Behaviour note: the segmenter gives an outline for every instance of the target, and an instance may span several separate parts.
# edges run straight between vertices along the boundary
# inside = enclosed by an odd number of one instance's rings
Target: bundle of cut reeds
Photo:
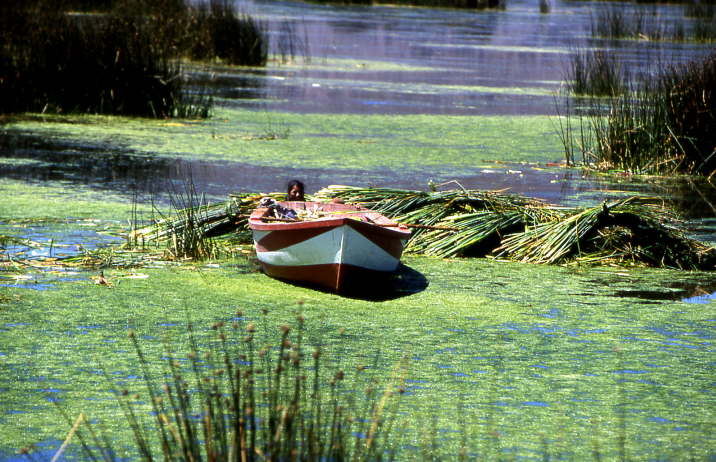
[[[657,200],[637,197],[619,200],[589,208],[563,208],[521,196],[502,192],[459,189],[440,191],[419,191],[383,188],[365,188],[333,185],[321,190],[310,198],[317,201],[341,201],[372,209],[414,229],[405,251],[442,257],[491,256],[529,263],[560,264],[575,262],[613,262],[688,269],[713,269],[716,256],[712,248],[686,237],[674,215]],[[145,238],[171,240],[179,233],[195,230],[202,237],[212,237],[227,233],[248,231],[247,217],[265,195],[257,194],[232,195],[226,202],[181,209],[176,217],[164,219],[135,233]],[[283,193],[268,194],[280,201]]]
[[[383,188],[363,188],[333,185],[316,192],[315,198],[337,199],[375,210],[401,223],[425,226],[414,230],[406,251],[448,257],[474,252],[476,244],[513,228],[521,223],[529,222],[537,217],[545,214],[551,216],[554,212],[546,208],[542,202],[520,196],[489,191],[469,190],[463,188],[443,191],[417,191]],[[453,230],[437,229],[430,228],[449,228]]]
[[[447,229],[416,229],[405,251],[445,257],[491,255],[517,261],[533,263],[560,264],[572,262],[598,262],[635,263],[653,266],[689,269],[713,269],[716,257],[712,248],[685,236],[674,214],[663,206],[662,202],[653,198],[633,197],[585,209],[558,207],[511,194],[461,189],[436,192],[428,192],[337,186],[331,186],[320,191],[315,196],[328,199],[337,197],[345,202],[359,204],[383,213],[399,222]]]
[[[277,193],[268,194],[246,193],[230,195],[228,201],[213,203],[207,203],[175,209],[171,216],[163,216],[149,225],[132,231],[131,238],[137,240],[165,240],[172,239],[177,233],[181,233],[190,228],[200,229],[201,234],[205,237],[217,236],[240,229],[245,228],[248,220],[248,216],[257,205],[262,197],[270,196],[278,199],[282,198],[283,194]]]

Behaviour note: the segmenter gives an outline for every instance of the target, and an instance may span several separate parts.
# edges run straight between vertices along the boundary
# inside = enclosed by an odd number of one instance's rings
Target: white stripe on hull
[[[348,264],[376,271],[393,271],[397,268],[399,261],[370,240],[349,226],[341,226],[309,239],[276,251],[267,251],[257,252],[257,256],[260,261],[274,266],[302,266],[324,264]],[[254,241],[257,242],[269,232],[254,231]]]

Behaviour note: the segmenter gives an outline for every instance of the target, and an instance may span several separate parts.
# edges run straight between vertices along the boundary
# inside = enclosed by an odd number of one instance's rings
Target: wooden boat
[[[263,207],[256,208],[249,219],[257,256],[265,273],[271,277],[320,287],[335,292],[351,292],[373,282],[385,281],[398,266],[404,246],[410,235],[410,230],[378,213],[361,207],[345,204],[310,202],[278,202],[279,206],[295,210],[299,218],[282,220],[275,217],[274,209]]]

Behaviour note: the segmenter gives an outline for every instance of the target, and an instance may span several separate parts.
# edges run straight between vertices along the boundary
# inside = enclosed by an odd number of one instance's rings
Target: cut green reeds
[[[586,262],[633,263],[665,267],[713,269],[711,249],[684,236],[675,225],[675,217],[656,200],[636,197],[586,209],[569,209],[553,206],[519,196],[465,189],[429,192],[332,186],[317,192],[316,197],[335,198],[372,208],[402,223],[439,226],[456,229],[455,231],[419,229],[414,232],[405,251],[445,257],[494,255],[518,261],[535,263],[560,264],[578,261]],[[614,228],[621,230],[622,239],[615,239]]]
[[[602,211],[602,207],[597,207],[574,214],[563,219],[545,223],[537,223],[523,232],[510,235],[505,238],[498,252],[502,251],[512,259],[524,262],[537,263],[556,263],[561,261],[568,255],[575,253],[581,256],[580,242],[584,241],[586,234],[593,229]]]
[[[484,256],[490,253],[501,240],[503,235],[514,231],[516,227],[524,226],[525,217],[521,210],[505,212],[485,211],[447,217],[440,223],[450,224],[460,231],[455,232],[435,230],[424,233],[419,237],[411,240],[405,251],[442,257],[465,256]]]
[[[272,193],[266,194],[247,193],[231,195],[225,202],[193,204],[189,201],[183,201],[179,199],[173,201],[174,209],[172,213],[161,216],[150,225],[131,231],[128,238],[128,246],[135,247],[150,241],[165,241],[173,240],[175,234],[182,233],[191,228],[203,236],[208,237],[220,236],[230,232],[237,232],[248,231],[248,216],[258,205],[261,198],[269,196],[279,200],[284,199],[285,193]],[[190,185],[191,194],[186,198],[197,198],[197,192]]]
[[[657,209],[640,198],[628,198],[577,212],[558,220],[535,224],[524,231],[507,236],[495,253],[520,262],[535,263],[598,262],[640,263],[653,266],[686,269],[709,268],[710,248],[686,237],[666,220],[665,209]]]
[[[648,198],[633,197],[600,206],[583,209],[558,207],[525,197],[491,191],[456,189],[441,191],[422,191],[381,188],[365,188],[333,185],[320,190],[309,199],[319,201],[338,200],[372,209],[413,228],[411,236],[405,248],[406,252],[446,257],[496,256],[529,263],[561,264],[575,262],[600,262],[638,264],[695,269],[713,269],[713,250],[687,237],[678,228],[678,219],[659,201]],[[229,233],[237,237],[237,241],[247,244],[251,242],[247,219],[263,194],[234,195],[228,202],[181,208],[176,214],[133,233],[135,240],[155,240],[172,243],[182,241],[177,235],[189,235],[194,239],[213,237]],[[273,193],[273,198],[282,199],[283,193]]]

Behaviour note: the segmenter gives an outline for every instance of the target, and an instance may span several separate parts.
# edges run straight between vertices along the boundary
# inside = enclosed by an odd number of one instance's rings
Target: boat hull
[[[350,292],[375,282],[385,282],[398,267],[403,248],[410,234],[406,228],[402,228],[374,212],[349,206],[341,206],[355,216],[289,223],[263,223],[258,219],[250,220],[258,260],[266,274],[276,278],[319,287],[336,292]],[[386,223],[377,224],[375,219],[366,220],[360,211],[381,217]],[[334,210],[337,205],[329,204]],[[337,208],[338,214],[342,208]]]

